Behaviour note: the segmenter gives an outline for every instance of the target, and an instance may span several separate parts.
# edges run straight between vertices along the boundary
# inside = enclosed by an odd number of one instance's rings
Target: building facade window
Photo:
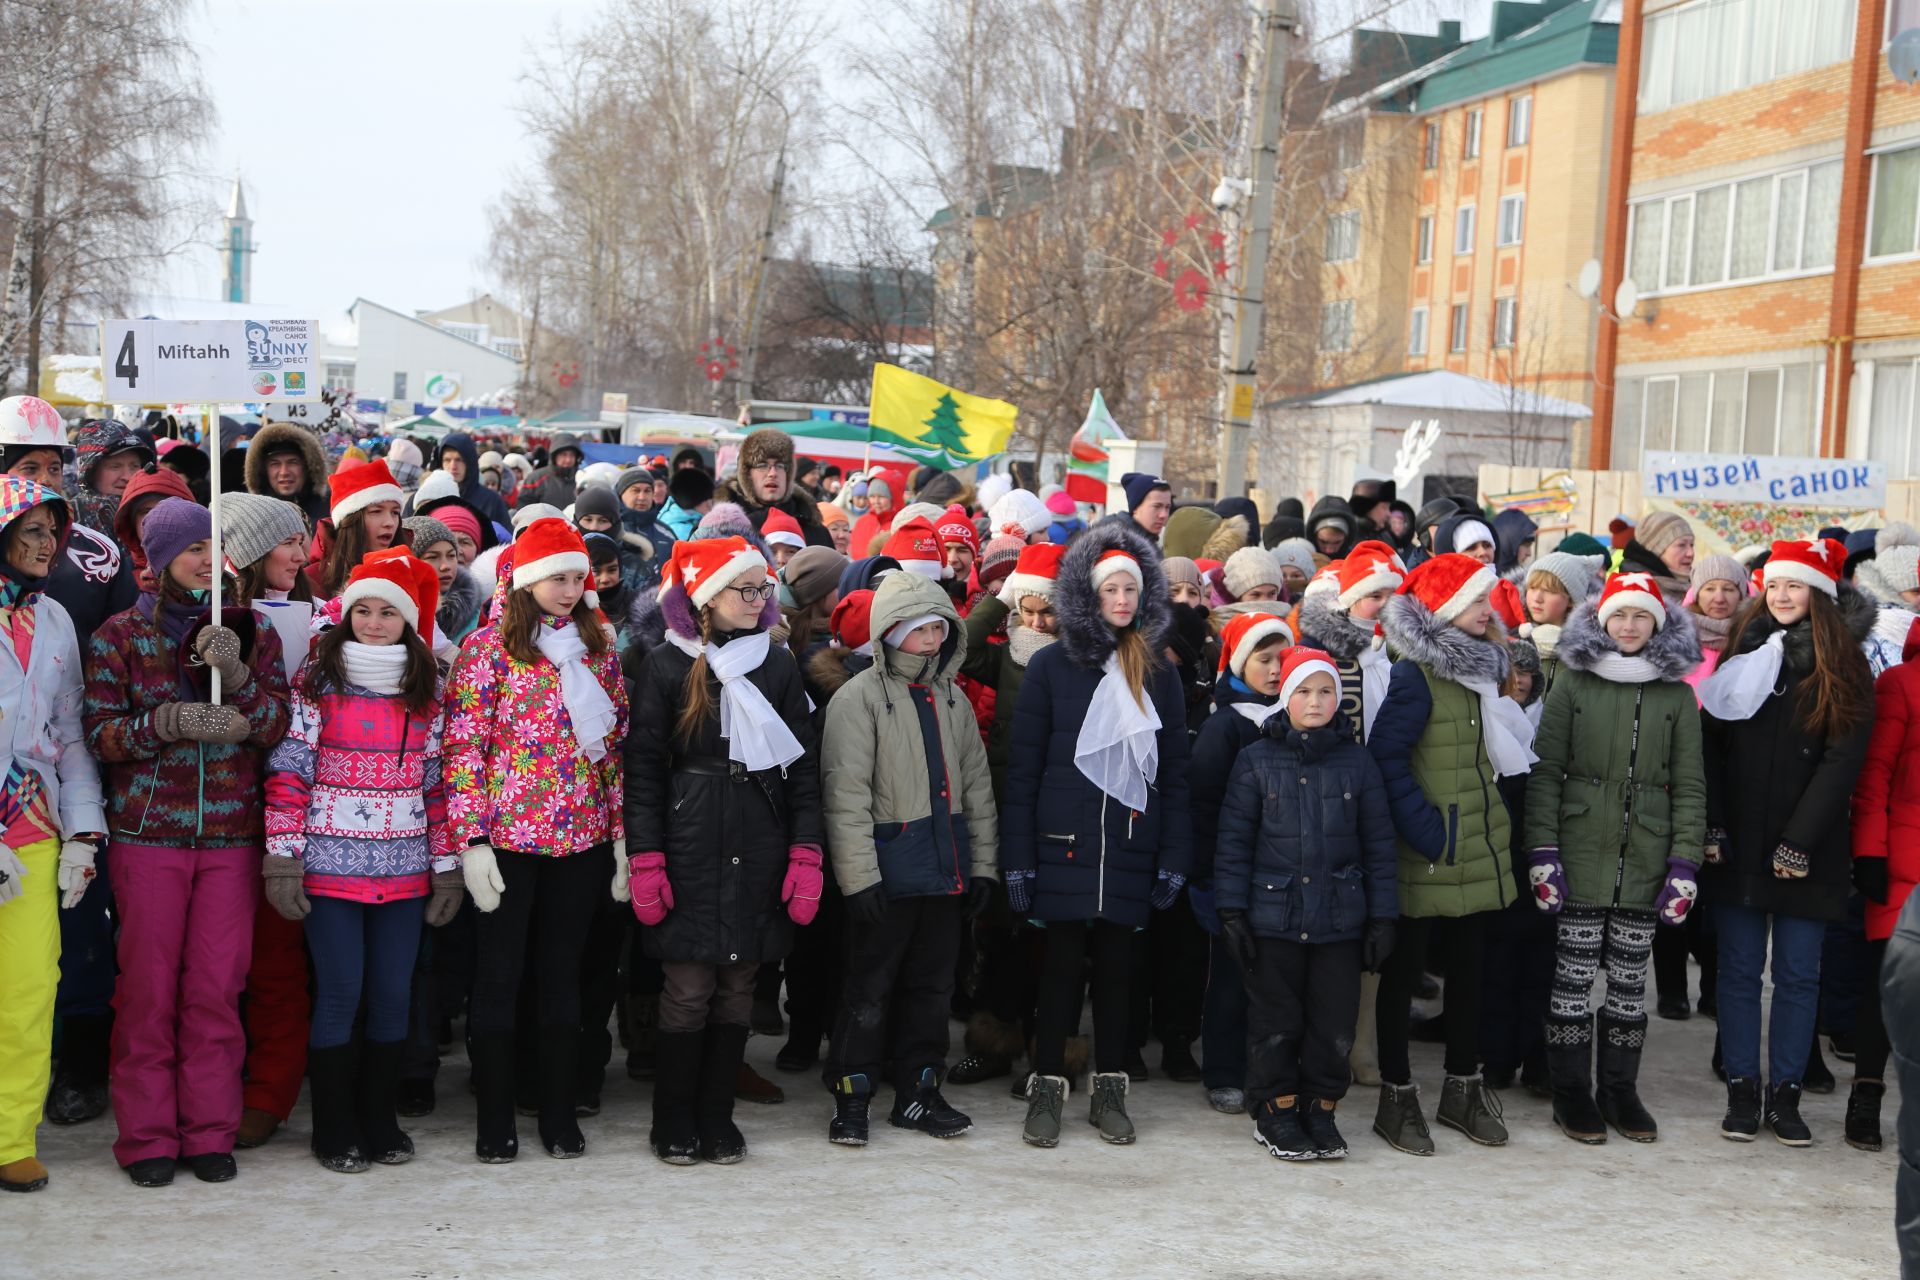
[[[1857,0],[1698,0],[1645,18],[1638,111],[1649,114],[1851,58]]]
[[[1341,352],[1349,350],[1352,342],[1354,307],[1353,300],[1343,300],[1322,305],[1321,311],[1320,349],[1324,351]]]
[[[1522,243],[1524,229],[1526,196],[1523,194],[1503,196],[1499,205],[1498,244],[1504,247]]]
[[[1329,216],[1327,220],[1324,239],[1324,257],[1327,262],[1349,261],[1357,257],[1360,216],[1359,211],[1346,211]]]
[[[1454,243],[1454,252],[1458,257],[1473,254],[1477,227],[1475,207],[1470,205],[1459,208],[1456,212],[1456,223]]]
[[[1418,219],[1416,243],[1416,264],[1430,264],[1433,259],[1434,235],[1434,216],[1424,215]]]
[[[1530,94],[1510,99],[1508,108],[1507,147],[1512,148],[1526,145],[1530,142],[1531,132],[1531,117],[1532,99]]]
[[[1887,29],[1885,37],[1889,42],[1902,31],[1920,26],[1920,0],[1889,0],[1887,11]]]
[[[1803,363],[1617,379],[1612,462],[1614,469],[1637,470],[1645,452],[1662,450],[1801,456],[1812,455],[1821,417],[1819,366]]]
[[[1429,122],[1424,126],[1422,144],[1422,169],[1427,170],[1437,169],[1439,163],[1440,131],[1438,122]]]
[[[1362,161],[1364,135],[1362,123],[1355,121],[1346,121],[1335,126],[1333,130],[1334,165],[1341,170],[1356,168]]]
[[[407,390],[408,380],[406,372],[396,372],[393,376],[393,387],[392,398],[396,401],[403,401],[407,399],[408,392]]]
[[[1910,255],[1920,251],[1915,235],[1920,229],[1920,146],[1879,154],[1873,158],[1873,197],[1868,249],[1868,258]]]
[[[1916,362],[1908,359],[1875,363],[1866,445],[1866,457],[1885,463],[1889,479],[1904,479],[1914,476],[1917,464],[1914,413]]]
[[[353,388],[355,377],[355,366],[352,362],[336,361],[327,361],[324,367],[323,385],[328,389],[339,390],[349,390]]]
[[[1449,351],[1454,354],[1465,353],[1468,348],[1470,313],[1470,304],[1458,304],[1451,307],[1450,318]]]
[[[1512,297],[1504,297],[1495,299],[1493,345],[1497,348],[1511,348],[1516,344],[1517,321],[1517,299]]]
[[[1643,294],[1686,290],[1831,269],[1837,240],[1842,162],[1833,161],[1690,192],[1635,203],[1631,212],[1628,270]]]
[[[1463,158],[1469,160],[1478,158],[1481,154],[1483,115],[1483,109],[1473,109],[1466,114],[1463,147]]]
[[[1427,354],[1430,311],[1427,306],[1415,306],[1410,313],[1408,355],[1423,356]]]

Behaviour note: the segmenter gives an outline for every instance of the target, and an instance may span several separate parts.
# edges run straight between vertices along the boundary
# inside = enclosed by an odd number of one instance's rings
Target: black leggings
[[[1123,1071],[1128,1038],[1133,929],[1106,921],[1047,922],[1038,1004],[1034,1060],[1035,1071],[1045,1075],[1065,1076],[1065,1040],[1077,1031],[1083,995],[1090,976],[1092,985],[1095,1071],[1109,1073]]]
[[[582,962],[600,896],[609,894],[612,875],[610,846],[602,844],[562,857],[495,850],[505,888],[496,910],[476,916],[476,963],[469,1022],[472,1034],[513,1032],[523,966],[531,964],[541,1026],[578,1029],[581,1006]]]
[[[1854,1031],[1855,1051],[1854,1078],[1867,1080],[1884,1080],[1890,1047],[1881,1006],[1880,974],[1888,945],[1888,939],[1870,940],[1867,944],[1869,956],[1868,979],[1861,990]]]
[[[1376,1012],[1381,1079],[1390,1084],[1404,1085],[1412,1082],[1408,1048],[1411,1008],[1424,969],[1429,943],[1438,931],[1447,943],[1447,971],[1444,991],[1446,1039],[1445,1070],[1450,1076],[1469,1076],[1479,1073],[1479,1026],[1482,1012],[1485,929],[1490,912],[1453,918],[1399,918],[1394,949],[1382,972],[1378,988]]]

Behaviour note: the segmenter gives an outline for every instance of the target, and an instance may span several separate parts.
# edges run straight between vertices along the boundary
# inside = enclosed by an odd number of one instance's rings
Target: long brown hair
[[[708,663],[703,649],[710,643],[713,628],[711,610],[702,607],[698,612],[700,653],[695,656],[684,681],[681,711],[675,722],[675,736],[689,746],[702,724],[714,712],[712,692],[708,685]]]
[[[270,589],[265,574],[265,556],[251,564],[242,567],[229,576],[234,583],[235,604],[251,604],[254,600],[265,598],[265,593]],[[296,572],[293,586],[286,595],[289,600],[312,603],[313,598],[308,575],[302,570]]]
[[[1148,672],[1155,664],[1155,655],[1137,626],[1131,626],[1115,632],[1116,647],[1115,652],[1120,670],[1138,706],[1145,710],[1145,684]]]
[[[350,619],[344,616],[339,624],[326,630],[316,642],[308,663],[301,673],[302,688],[310,698],[317,699],[327,692],[346,688],[350,682],[346,676],[343,652],[345,644],[354,639]],[[423,715],[430,715],[436,702],[438,667],[433,655],[411,625],[406,625],[398,644],[407,651],[407,657],[399,692],[410,712]]]
[[[1822,591],[1810,588],[1807,620],[1812,641],[1813,669],[1800,680],[1796,701],[1797,725],[1811,735],[1829,742],[1848,735],[1870,715],[1873,697],[1873,677],[1863,651],[1846,624],[1837,604]],[[1774,623],[1763,590],[1736,617],[1724,651],[1727,655],[1741,654],[1744,633],[1763,618]]]
[[[516,661],[529,664],[541,660],[536,641],[537,630],[546,614],[527,588],[515,588],[508,592],[498,626],[501,643],[508,655]],[[606,652],[610,646],[607,630],[597,610],[588,606],[584,593],[570,614],[589,653],[595,655]]]
[[[364,510],[355,510],[344,517],[334,526],[334,536],[322,568],[321,583],[325,598],[330,599],[338,596],[345,587],[354,568],[360,564],[370,549],[364,521]]]
[[[835,592],[803,608],[793,609],[781,608],[789,629],[788,646],[797,657],[811,647],[816,639],[825,637],[830,625],[831,609],[822,607],[826,600],[835,598]]]

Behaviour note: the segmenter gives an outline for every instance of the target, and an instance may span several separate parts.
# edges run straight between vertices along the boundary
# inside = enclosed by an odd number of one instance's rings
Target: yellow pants
[[[57,840],[46,839],[15,850],[29,871],[19,895],[0,907],[0,1165],[35,1155],[36,1132],[49,1085],[53,1015],[59,974],[60,939]]]

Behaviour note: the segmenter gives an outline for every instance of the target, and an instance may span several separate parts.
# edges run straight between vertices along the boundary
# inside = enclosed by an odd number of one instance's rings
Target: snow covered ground
[[[1191,1276],[1567,1278],[1892,1277],[1899,1272],[1892,1234],[1895,1153],[1857,1153],[1839,1139],[1848,1067],[1834,1096],[1806,1099],[1816,1146],[1796,1152],[1770,1140],[1737,1146],[1716,1135],[1725,1093],[1707,1069],[1714,1023],[1654,1023],[1642,1093],[1663,1128],[1659,1143],[1579,1148],[1550,1127],[1547,1104],[1518,1090],[1503,1095],[1511,1146],[1487,1151],[1442,1128],[1434,1159],[1400,1156],[1369,1133],[1375,1094],[1357,1088],[1341,1115],[1354,1154],[1342,1162],[1284,1166],[1253,1143],[1249,1121],[1210,1112],[1200,1087],[1155,1080],[1135,1086],[1130,1105],[1141,1135],[1134,1147],[1107,1148],[1084,1123],[1085,1099],[1076,1091],[1061,1147],[1038,1152],[1019,1141],[1024,1109],[1002,1081],[948,1091],[977,1127],[947,1144],[885,1126],[886,1094],[876,1101],[875,1142],[863,1151],[831,1147],[823,1136],[831,1106],[816,1077],[773,1072],[774,1041],[755,1038],[749,1056],[789,1091],[785,1105],[738,1107],[751,1155],[741,1166],[669,1168],[646,1152],[649,1088],[613,1070],[601,1115],[585,1121],[588,1157],[560,1163],[539,1152],[532,1121],[522,1120],[523,1155],[509,1167],[476,1164],[463,1061],[442,1069],[440,1110],[408,1124],[420,1152],[412,1164],[349,1176],[325,1173],[308,1156],[306,1108],[264,1149],[240,1153],[240,1178],[221,1187],[198,1184],[184,1171],[170,1190],[136,1190],[111,1161],[112,1118],[64,1131],[42,1126],[42,1153],[54,1180],[43,1193],[0,1198],[0,1275],[7,1277],[408,1277]],[[1440,1077],[1438,1047],[1416,1045],[1416,1067],[1430,1116]]]

